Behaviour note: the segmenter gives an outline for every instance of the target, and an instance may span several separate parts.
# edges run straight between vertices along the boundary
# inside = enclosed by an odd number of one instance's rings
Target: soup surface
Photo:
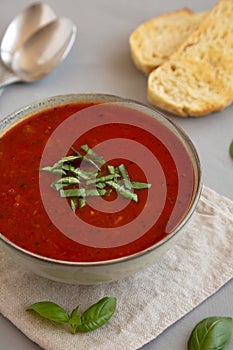
[[[142,112],[131,109],[126,106],[114,104],[73,103],[45,110],[31,116],[12,127],[0,138],[0,159],[1,163],[0,182],[0,199],[1,203],[0,222],[0,232],[17,245],[36,254],[60,260],[87,262],[113,259],[133,254],[154,244],[168,235],[180,223],[188,208],[192,197],[194,182],[194,173],[190,158],[182,142],[160,122]],[[152,188],[135,190],[138,196],[138,203],[120,196],[114,190],[106,196],[89,198],[84,208],[78,208],[74,214],[66,198],[61,198],[51,185],[56,175],[40,171],[41,167],[51,165],[63,157],[72,153],[71,148],[79,149],[83,144],[87,144],[103,156],[107,163],[116,166],[124,164],[132,180],[150,183]]]

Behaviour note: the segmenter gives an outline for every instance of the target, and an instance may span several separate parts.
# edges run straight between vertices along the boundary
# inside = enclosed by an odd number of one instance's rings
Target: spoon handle
[[[20,81],[20,79],[16,76],[2,64],[1,60],[0,63],[0,88],[1,88],[7,85],[14,83],[18,81]]]

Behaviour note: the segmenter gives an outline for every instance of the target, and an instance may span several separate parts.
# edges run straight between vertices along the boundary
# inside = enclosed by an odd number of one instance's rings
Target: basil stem
[[[75,334],[77,331],[79,326],[82,324],[81,317],[78,312],[79,306],[77,306],[72,312],[71,314],[68,322],[70,326],[71,332],[73,334]]]

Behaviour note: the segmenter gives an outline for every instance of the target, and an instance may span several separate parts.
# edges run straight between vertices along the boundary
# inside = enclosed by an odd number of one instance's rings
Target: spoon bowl
[[[66,18],[61,18],[53,21],[44,26],[33,34],[13,55],[11,63],[11,69],[19,79],[27,82],[31,82],[40,79],[48,74],[52,70],[66,57],[74,43],[76,32],[76,28],[72,22],[72,21]]]
[[[0,88],[19,81],[32,82],[42,78],[48,74],[66,57],[74,43],[76,35],[76,27],[71,20],[64,18],[56,19],[56,15],[48,5],[40,3],[36,3],[31,5],[14,18],[8,27],[3,37],[0,47]]]
[[[19,49],[36,31],[55,19],[56,15],[53,10],[50,6],[44,3],[34,3],[27,7],[13,19],[7,28],[3,36],[0,48],[1,59],[5,66],[11,69],[11,64],[13,54],[14,56],[15,51]]]

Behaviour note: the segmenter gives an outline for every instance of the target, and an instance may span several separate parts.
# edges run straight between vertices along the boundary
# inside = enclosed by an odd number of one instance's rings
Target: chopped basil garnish
[[[131,182],[131,185],[133,189],[139,189],[150,188],[151,186],[151,184],[140,182]]]
[[[138,195],[133,190],[149,189],[151,184],[140,182],[131,181],[127,170],[124,164],[122,164],[118,167],[111,165],[107,165],[103,157],[97,154],[87,145],[82,145],[80,152],[72,147],[74,154],[62,158],[51,166],[44,167],[40,170],[63,176],[50,184],[55,190],[59,191],[61,197],[69,198],[71,207],[74,212],[76,211],[77,207],[81,208],[85,206],[87,197],[100,196],[104,196],[110,193],[112,188],[125,198],[138,202]],[[80,166],[80,162],[87,165],[87,170],[81,169]],[[90,170],[90,168],[94,168],[94,170]]]
[[[119,167],[119,170],[122,176],[123,181],[126,188],[130,190],[131,190],[132,187],[131,182],[129,178],[128,172],[127,171],[124,165],[125,164],[121,164]]]
[[[102,156],[101,156],[97,154],[86,144],[87,145],[83,145],[82,144],[81,149],[85,151],[90,158],[94,161],[95,161],[101,165],[104,165],[106,163]]]
[[[124,197],[130,199],[134,200],[136,203],[138,200],[138,195],[133,192],[132,192],[123,186],[113,181],[107,181],[106,184],[113,188],[120,194]]]

